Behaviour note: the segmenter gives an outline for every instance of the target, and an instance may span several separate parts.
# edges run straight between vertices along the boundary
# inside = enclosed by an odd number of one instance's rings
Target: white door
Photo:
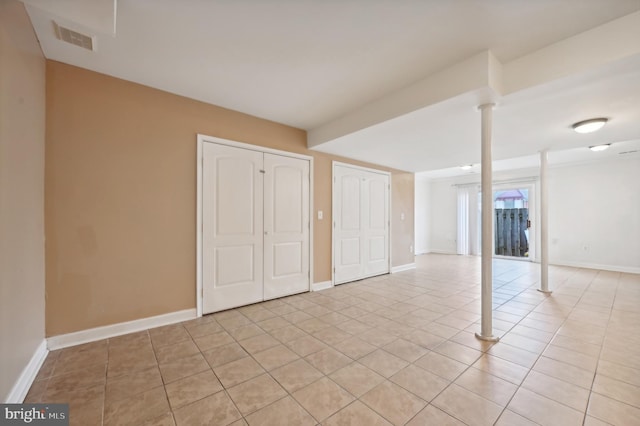
[[[341,165],[334,165],[334,183],[333,188],[334,216],[334,283],[339,284],[389,272],[389,175]]]
[[[257,302],[263,300],[263,179],[262,175],[263,153],[250,150],[209,143],[204,143],[203,151],[203,313],[209,313]]]
[[[264,168],[265,172],[264,189],[264,294],[265,300],[309,290],[310,283],[309,268],[309,234],[310,230],[309,215],[309,161],[301,159],[264,153]]]

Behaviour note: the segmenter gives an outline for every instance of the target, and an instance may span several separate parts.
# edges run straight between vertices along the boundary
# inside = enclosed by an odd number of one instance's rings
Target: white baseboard
[[[326,281],[322,282],[314,283],[311,286],[311,291],[319,291],[331,288],[333,285],[332,281]]]
[[[560,260],[558,261],[553,261],[549,262],[554,265],[574,267],[581,268],[601,270],[627,273],[640,274],[640,267],[633,267],[613,265],[593,264],[595,263],[581,262],[566,261]]]
[[[22,403],[46,358],[48,353],[46,340],[44,338],[36,349],[29,362],[25,367],[7,397],[5,403]]]
[[[454,251],[446,250],[433,249],[429,249],[431,250],[426,254],[430,253],[437,254],[456,255],[458,254]]]
[[[176,323],[189,320],[196,318],[196,309],[193,308],[141,319],[109,325],[51,337],[47,338],[47,346],[49,350],[53,350],[113,337],[157,327]]]
[[[413,269],[417,268],[416,267],[416,263],[409,263],[411,264],[407,264],[394,267],[391,268],[391,274],[396,273]]]

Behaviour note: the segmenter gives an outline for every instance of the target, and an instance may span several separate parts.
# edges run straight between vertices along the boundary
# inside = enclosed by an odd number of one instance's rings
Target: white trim
[[[29,362],[24,368],[6,398],[5,403],[23,403],[24,400],[32,384],[45,360],[48,353],[46,340],[44,338],[34,352]]]
[[[432,253],[435,254],[452,255],[456,255],[458,254],[454,251],[448,250],[434,249],[430,249],[426,254]]]
[[[391,268],[391,272],[392,274],[404,271],[411,270],[416,268],[416,262],[408,264],[393,267]]]
[[[335,245],[336,241],[335,234],[335,225],[336,209],[337,203],[335,197],[335,172],[336,166],[338,166],[375,173],[389,176],[388,210],[389,214],[388,221],[388,268],[390,273],[392,268],[392,224],[393,220],[392,201],[392,196],[393,176],[391,172],[367,167],[359,166],[334,160],[332,163],[331,190],[332,207],[331,238],[331,281],[333,286],[347,283],[352,281],[336,284],[335,279]],[[376,274],[357,278],[356,281],[374,276],[381,275],[377,273]]]
[[[196,318],[196,309],[193,308],[150,317],[94,328],[71,333],[54,336],[47,338],[47,346],[49,350],[54,350],[85,343],[91,342],[157,327],[178,323]]]
[[[550,261],[550,264],[558,266],[564,266],[591,269],[627,273],[640,274],[640,267],[627,266],[611,265],[596,264],[587,262],[579,262],[559,260],[560,261]]]
[[[329,280],[330,281],[326,281],[315,283],[314,282],[311,286],[311,291],[319,291],[328,289],[334,287],[333,281]]]
[[[226,139],[201,134],[197,134],[197,192],[196,245],[196,316],[200,318],[203,314],[203,277],[202,272],[203,264],[202,233],[203,227],[202,206],[203,155],[203,143],[213,143],[265,153],[300,159],[309,161],[309,272],[309,291],[313,291],[312,286],[312,282],[314,275],[314,222],[315,218],[314,205],[314,159],[312,156],[274,149]]]

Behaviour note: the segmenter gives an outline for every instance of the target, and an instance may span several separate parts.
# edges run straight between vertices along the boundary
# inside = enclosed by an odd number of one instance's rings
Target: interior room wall
[[[47,61],[46,205],[45,210],[47,232],[46,249],[47,273],[46,334],[50,336],[172,312],[195,307],[196,253],[196,137],[197,133],[314,156],[314,283],[331,280],[331,167],[334,160],[385,170],[389,169],[307,150],[305,131],[53,61]],[[393,211],[404,211],[406,216],[403,226],[392,225],[392,262],[394,266],[414,262],[409,249],[413,244],[413,174],[392,170]],[[317,210],[324,212],[323,220],[317,220]]]
[[[549,257],[551,263],[576,266],[636,272],[640,272],[640,193],[637,182],[640,182],[640,157],[630,158],[608,159],[600,161],[571,165],[553,166],[549,167]],[[431,217],[426,235],[415,236],[417,240],[427,238],[431,252],[456,253],[456,217],[457,211],[456,184],[479,182],[479,176],[475,174],[449,179],[429,181],[430,204],[428,211]],[[494,180],[504,180],[537,177],[538,170],[528,170],[494,173]],[[424,191],[416,191],[416,206],[424,202]]]
[[[38,347],[44,340],[44,311],[45,307],[44,260],[44,157],[45,135],[45,61],[22,2],[3,0],[0,4],[0,401],[5,401]]]
[[[429,225],[431,217],[429,208],[431,204],[431,182],[427,180],[422,180],[416,179],[415,184],[415,252],[417,255],[430,252],[429,245]]]

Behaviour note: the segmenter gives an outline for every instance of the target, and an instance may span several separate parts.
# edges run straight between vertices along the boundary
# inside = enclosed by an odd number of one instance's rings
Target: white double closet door
[[[389,238],[390,232],[389,213],[390,177],[388,173],[337,164],[333,166],[333,205],[334,231],[333,235],[334,247],[334,284],[340,284],[390,272],[389,255]]]
[[[309,290],[310,272],[309,160],[268,153],[214,143],[203,143],[202,185],[203,249],[203,313],[209,313]]]

